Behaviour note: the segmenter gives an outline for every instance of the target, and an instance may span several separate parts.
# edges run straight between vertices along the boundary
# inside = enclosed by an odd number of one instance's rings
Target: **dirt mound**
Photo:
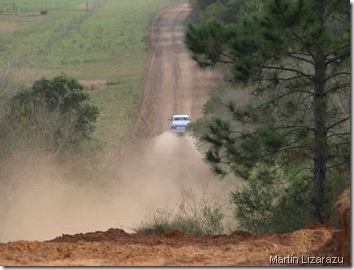
[[[240,237],[242,239],[247,239],[252,238],[252,234],[248,232],[241,231],[237,230],[239,231],[235,231],[229,236],[236,237]]]
[[[334,227],[327,224],[322,224],[318,222],[314,222],[312,223],[311,223],[305,226],[303,229],[311,230],[315,230],[321,228],[326,228],[330,230],[336,229]]]
[[[344,265],[347,266],[351,265],[350,256],[350,240],[351,236],[350,231],[350,188],[348,188],[340,195],[336,204],[336,210],[340,218],[341,226],[341,230],[335,230],[332,237],[328,241],[328,242],[316,251],[314,252],[314,256],[340,257],[339,258],[343,257]],[[328,263],[324,263],[324,265],[328,265]]]
[[[74,265],[79,266],[158,266],[238,266],[242,265],[253,266],[267,265],[290,266],[301,265],[301,256],[308,258],[307,256],[339,256],[340,249],[332,249],[334,241],[337,245],[344,238],[338,238],[338,231],[319,224],[290,233],[284,234],[269,233],[264,235],[254,235],[239,230],[229,235],[200,235],[188,234],[175,230],[168,232],[159,232],[147,235],[134,233],[130,235],[119,229],[110,229],[104,232],[100,231],[90,233],[70,235],[63,235],[52,240],[44,242],[30,241],[18,241],[0,245],[0,265],[13,266],[18,265],[27,266],[31,265],[64,266]],[[288,261],[281,261],[275,262],[270,260],[271,256],[279,258],[288,258]]]
[[[269,258],[270,254],[305,254],[326,242],[333,235],[326,228],[315,230],[300,231],[289,234],[257,236],[239,232],[231,236],[223,235],[193,235],[175,231],[154,235],[144,236],[133,234],[129,236],[119,230],[111,229],[106,232],[98,232],[82,235],[67,236],[47,242],[37,242],[21,241],[0,245],[0,264],[5,265],[148,265],[157,265],[181,266],[185,265],[196,266],[207,265],[211,266],[244,265],[270,265]],[[107,238],[114,239],[107,242]]]
[[[350,188],[347,188],[342,194],[339,198],[337,203],[336,206],[337,211],[341,219],[342,230],[340,231],[342,232],[341,239],[338,239],[338,242],[340,242],[342,246],[341,248],[341,252],[340,252],[347,264],[348,266],[350,262],[350,250],[351,228],[350,224],[351,220],[350,215],[351,211],[350,202]]]
[[[47,241],[50,242],[68,242],[75,243],[81,241],[91,242],[98,241],[113,241],[117,239],[126,237],[130,237],[130,235],[124,231],[120,229],[114,229],[112,228],[104,232],[100,231],[85,233],[86,234],[81,233],[73,235],[64,234],[52,240]]]

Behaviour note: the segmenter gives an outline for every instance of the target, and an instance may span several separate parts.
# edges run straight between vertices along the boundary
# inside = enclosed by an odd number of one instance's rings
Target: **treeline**
[[[193,58],[201,68],[223,68],[226,74],[225,84],[214,92],[204,108],[205,117],[191,125],[191,131],[205,152],[205,159],[216,174],[222,176],[233,175],[244,180],[245,185],[236,188],[230,195],[235,208],[235,216],[241,228],[257,233],[271,231],[280,233],[292,231],[312,222],[338,224],[333,205],[339,193],[350,183],[350,1],[322,0],[268,0],[264,1],[250,0],[193,0],[193,15],[185,33],[185,42]]]

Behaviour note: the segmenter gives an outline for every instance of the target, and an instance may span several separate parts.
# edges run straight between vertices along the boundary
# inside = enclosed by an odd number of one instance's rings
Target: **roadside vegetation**
[[[256,233],[271,231],[279,233],[293,231],[311,222],[316,222],[337,225],[334,207],[335,198],[350,184],[350,3],[346,1],[301,1],[276,0],[260,1],[227,0],[223,1],[205,0],[193,0],[194,13],[184,36],[192,57],[201,68],[222,68],[229,74],[225,85],[216,90],[205,107],[205,117],[191,126],[191,132],[196,137],[199,146],[205,153],[205,158],[216,174],[222,177],[233,175],[244,179],[245,185],[237,188],[231,193],[231,199],[235,207],[235,217],[239,222],[241,228]]]
[[[222,211],[222,206],[218,204],[218,202],[209,198],[206,193],[199,194],[194,190],[181,187],[180,192],[180,199],[177,203],[177,211],[173,209],[160,208],[156,210],[142,222],[140,226],[135,231],[140,234],[145,235],[167,232],[177,230],[184,233],[203,234],[208,234],[217,235],[225,232],[224,224],[224,218],[225,216]]]

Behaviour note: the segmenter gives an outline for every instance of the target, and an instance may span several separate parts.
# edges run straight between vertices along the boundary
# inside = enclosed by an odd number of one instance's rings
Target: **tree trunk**
[[[325,86],[326,67],[325,58],[322,49],[318,49],[316,56],[315,72],[314,101],[314,161],[313,188],[313,194],[312,201],[313,207],[311,215],[314,220],[323,223],[325,222],[325,210],[324,206],[325,202],[324,193],[326,181],[326,170],[327,172],[326,164],[327,130],[326,126],[327,100]]]

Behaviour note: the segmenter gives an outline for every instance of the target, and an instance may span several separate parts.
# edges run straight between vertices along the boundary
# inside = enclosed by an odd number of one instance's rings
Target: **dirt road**
[[[162,10],[157,13],[150,30],[150,60],[146,70],[143,89],[141,94],[140,101],[136,109],[136,118],[132,126],[128,136],[130,140],[135,139],[135,137],[144,138],[158,135],[167,130],[168,124],[168,118],[173,114],[190,114],[192,118],[196,119],[202,116],[202,106],[206,101],[211,89],[216,86],[221,79],[221,75],[216,72],[199,70],[191,59],[184,45],[184,33],[185,21],[188,16],[190,7],[186,4],[182,4],[174,7]]]
[[[135,119],[124,141],[122,155],[130,156],[121,165],[124,169],[119,175],[121,183],[115,197],[122,199],[115,202],[108,199],[109,203],[98,207],[91,201],[86,210],[92,214],[91,219],[86,219],[87,223],[104,220],[103,213],[116,217],[118,211],[120,222],[126,220],[130,225],[133,218],[130,214],[139,213],[141,221],[146,205],[153,200],[158,206],[165,205],[177,198],[180,185],[195,188],[207,185],[216,193],[227,192],[230,186],[215,179],[210,173],[190,138],[186,137],[178,138],[165,132],[168,127],[168,119],[173,113],[190,114],[194,119],[202,116],[202,106],[206,100],[210,90],[216,85],[221,78],[220,74],[199,71],[189,57],[183,43],[183,29],[189,10],[188,5],[182,4],[162,10],[157,13],[151,27],[150,40],[151,56],[146,72],[140,99],[135,115]],[[120,229],[112,229],[90,233],[64,234],[49,241],[18,241],[0,244],[0,265],[39,265],[64,266],[68,265],[85,266],[115,265],[124,266],[194,266],[271,265],[270,255],[288,257],[287,265],[301,264],[301,255],[328,256],[342,256],[343,252],[338,246],[344,237],[340,231],[324,226],[316,224],[290,234],[278,235],[270,233],[262,236],[255,236],[245,232],[235,232],[230,235],[208,236],[187,235],[177,231],[147,235],[129,234]],[[64,211],[67,216],[72,209],[73,219],[81,215],[83,211],[73,211],[78,204],[72,204]]]

